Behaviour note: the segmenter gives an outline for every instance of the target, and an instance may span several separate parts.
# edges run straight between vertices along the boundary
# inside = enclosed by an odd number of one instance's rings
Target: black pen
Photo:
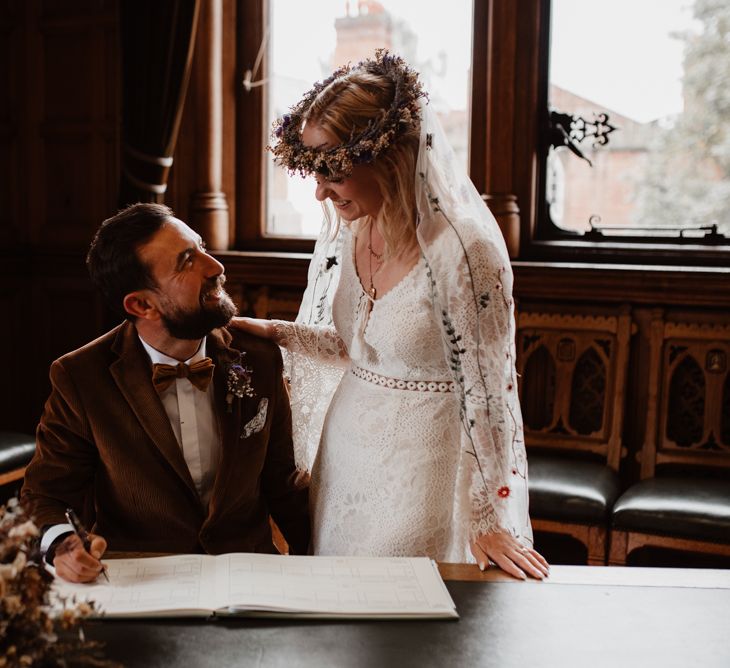
[[[75,534],[79,537],[82,542],[83,548],[90,554],[90,550],[91,544],[87,530],[85,529],[75,512],[72,508],[67,508],[65,514],[67,520],[73,528]],[[107,581],[109,583],[109,578],[106,571],[106,569],[102,564],[102,573]]]

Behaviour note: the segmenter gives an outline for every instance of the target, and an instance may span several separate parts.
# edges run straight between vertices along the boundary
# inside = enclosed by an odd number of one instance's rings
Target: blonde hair
[[[377,220],[368,215],[363,221],[365,227],[379,222],[379,228],[385,242],[385,253],[387,257],[397,257],[413,249],[416,245],[416,222],[415,171],[419,145],[420,125],[414,122],[368,166],[372,171],[383,198],[383,204]],[[368,125],[382,118],[393,103],[395,86],[389,77],[355,69],[334,81],[320,92],[306,112],[305,121],[315,123],[343,143],[367,129]],[[338,214],[334,222],[328,215],[331,234],[335,235],[341,222]]]

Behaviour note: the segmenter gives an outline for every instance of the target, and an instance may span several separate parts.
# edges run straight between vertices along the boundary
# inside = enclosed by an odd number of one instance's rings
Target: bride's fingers
[[[475,541],[470,544],[472,553],[476,560],[479,567],[482,571],[488,569],[489,565],[489,559],[487,554],[485,550]]]
[[[521,547],[512,553],[512,559],[528,573],[528,574],[537,579],[542,579],[548,574],[544,568],[528,548]]]
[[[502,570],[518,579],[523,580],[527,580],[527,575],[510,557],[503,553],[499,552],[491,555],[493,560]]]
[[[540,566],[544,570],[546,574],[549,572],[550,566],[546,559],[538,552],[533,549],[528,549],[531,556]]]

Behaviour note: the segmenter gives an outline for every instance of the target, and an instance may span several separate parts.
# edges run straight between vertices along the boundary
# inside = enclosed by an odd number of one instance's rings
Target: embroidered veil
[[[513,279],[504,239],[494,219],[463,168],[456,159],[436,115],[424,98],[419,101],[421,122],[420,141],[415,178],[418,215],[417,238],[431,284],[431,305],[442,332],[444,357],[449,361],[460,403],[461,451],[456,492],[454,525],[464,546],[476,535],[501,529],[508,531],[529,546],[532,541],[527,498],[527,466],[515,371]],[[332,327],[332,305],[340,274],[342,234],[332,237],[325,222],[309,268],[308,283],[296,322],[307,325],[318,351],[317,359],[284,349],[286,371],[291,382],[295,454],[299,468],[311,470],[330,400],[349,362]]]

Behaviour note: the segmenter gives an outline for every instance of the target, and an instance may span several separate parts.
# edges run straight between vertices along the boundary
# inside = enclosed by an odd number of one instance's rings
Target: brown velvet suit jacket
[[[274,344],[237,331],[215,330],[207,338],[207,353],[216,363],[213,382],[221,442],[221,458],[208,510],[204,510],[168,418],[151,381],[151,364],[131,323],[124,323],[96,340],[54,362],[50,372],[52,390],[38,428],[36,453],[26,472],[22,498],[39,526],[65,522],[64,511],[68,506],[78,510],[97,534],[106,537],[110,550],[186,553],[274,552],[269,521],[269,513],[281,529],[293,553],[306,553],[309,539],[308,489],[295,467],[291,439],[291,416],[287,392],[283,382],[281,354]],[[239,360],[239,351],[246,351],[245,362],[252,370],[254,397],[234,398],[230,413],[226,401],[226,373],[229,365]],[[256,416],[261,398],[268,398],[268,411],[262,428],[247,437],[245,427]]]

